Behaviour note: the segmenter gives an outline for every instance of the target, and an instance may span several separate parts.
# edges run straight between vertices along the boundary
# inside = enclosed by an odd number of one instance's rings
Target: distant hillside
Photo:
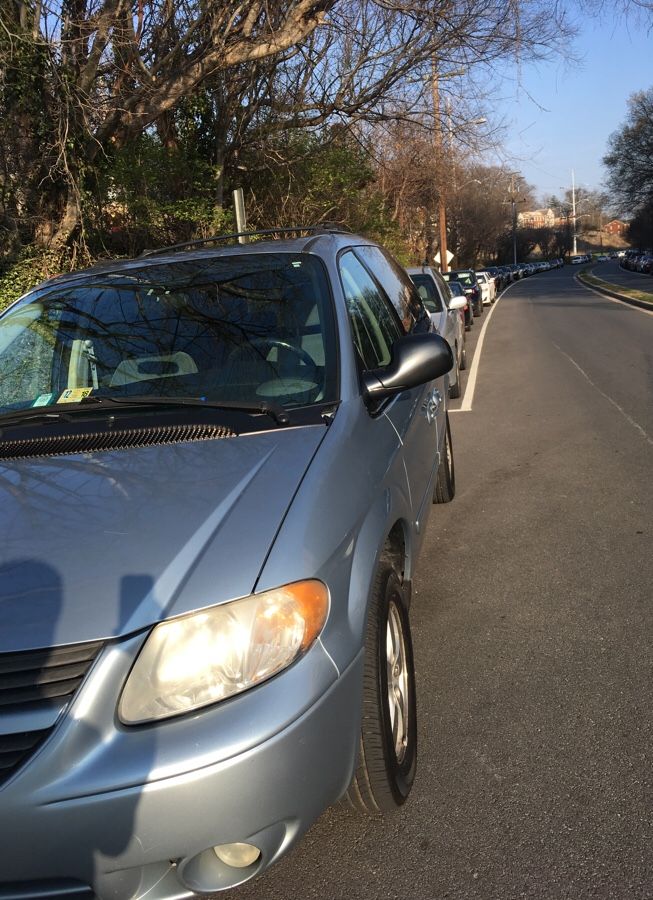
[[[631,246],[629,241],[618,235],[611,235],[604,232],[602,233],[597,230],[579,231],[577,238],[578,251],[590,251],[595,252],[626,249]]]

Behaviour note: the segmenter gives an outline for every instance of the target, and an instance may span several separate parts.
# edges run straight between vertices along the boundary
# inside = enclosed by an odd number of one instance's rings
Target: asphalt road
[[[502,296],[488,324],[471,411],[452,413],[458,495],[451,505],[433,507],[411,609],[418,675],[420,762],[413,794],[401,812],[385,820],[363,820],[339,808],[327,811],[292,854],[258,880],[228,894],[236,900],[275,900],[318,897],[330,900],[436,900],[440,898],[617,898],[653,898],[653,401],[653,316],[587,291],[575,282],[570,268],[534,276],[513,286]],[[472,351],[487,312],[469,334]]]
[[[653,275],[635,272],[622,268],[619,264],[617,260],[610,260],[606,262],[597,263],[588,269],[598,277],[619,286],[624,286],[641,291],[653,293]]]

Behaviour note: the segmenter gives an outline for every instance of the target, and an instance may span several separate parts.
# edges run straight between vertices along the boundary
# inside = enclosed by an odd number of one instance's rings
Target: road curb
[[[616,290],[611,290],[585,281],[582,277],[582,272],[574,276],[575,280],[587,288],[612,298],[633,306],[653,312],[653,302],[642,301],[628,296],[621,293]]]

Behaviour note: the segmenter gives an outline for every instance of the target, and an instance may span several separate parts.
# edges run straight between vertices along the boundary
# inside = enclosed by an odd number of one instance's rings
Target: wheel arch
[[[389,565],[397,574],[405,588],[408,604],[410,597],[412,558],[415,547],[410,525],[410,508],[403,494],[393,496],[388,490],[382,510],[378,504],[369,514],[359,533],[353,550],[347,588],[347,605],[348,633],[325,633],[324,640],[328,650],[339,663],[347,664],[360,648],[366,628],[372,591],[376,574],[380,566]]]

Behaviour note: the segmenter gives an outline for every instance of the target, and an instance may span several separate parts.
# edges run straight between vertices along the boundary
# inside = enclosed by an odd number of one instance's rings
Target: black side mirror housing
[[[405,335],[393,343],[390,363],[384,368],[369,370],[363,373],[362,380],[366,400],[376,402],[440,377],[450,371],[454,364],[453,354],[447,341],[439,335],[432,333]]]

